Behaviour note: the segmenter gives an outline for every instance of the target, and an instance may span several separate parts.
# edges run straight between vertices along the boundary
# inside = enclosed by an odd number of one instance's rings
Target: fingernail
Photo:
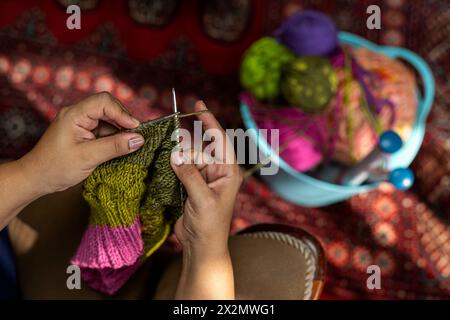
[[[204,101],[202,100],[199,101],[199,102],[203,110],[207,110],[207,107]]]
[[[136,126],[139,126],[140,125],[140,121],[135,118],[130,116],[133,122]]]
[[[130,150],[135,150],[142,146],[144,143],[144,139],[142,137],[138,136],[139,137],[134,137],[130,139],[129,138],[128,145]]]
[[[185,160],[183,156],[180,152],[174,152],[172,156],[173,161],[176,166],[180,166],[185,163]]]

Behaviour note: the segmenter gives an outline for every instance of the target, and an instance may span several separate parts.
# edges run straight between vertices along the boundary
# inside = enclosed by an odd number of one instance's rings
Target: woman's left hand
[[[100,121],[104,121],[118,128],[133,129],[139,125],[139,121],[132,117],[113,96],[106,92],[102,92],[91,96],[69,107],[62,108],[33,150],[18,161],[25,173],[40,189],[45,194],[64,190],[84,180],[100,164],[106,161],[135,151],[143,145],[144,139],[140,134],[129,132],[124,132],[96,139],[96,132],[99,128]]]

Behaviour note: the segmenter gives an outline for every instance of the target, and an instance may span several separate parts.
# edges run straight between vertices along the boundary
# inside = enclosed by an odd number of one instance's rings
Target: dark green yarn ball
[[[283,71],[283,78],[281,84],[281,91],[286,100],[293,106],[298,107],[307,112],[319,112],[325,109],[331,97],[335,94],[337,83],[337,77],[331,65],[328,60],[324,58],[311,56],[298,58],[294,60],[285,67]]]
[[[273,38],[269,37],[264,37],[257,41],[249,48],[245,54],[241,65],[240,74],[241,83],[245,89],[249,90],[258,100],[274,100],[280,93],[280,84],[281,74],[283,66],[292,61],[295,57],[293,53],[283,45]]]

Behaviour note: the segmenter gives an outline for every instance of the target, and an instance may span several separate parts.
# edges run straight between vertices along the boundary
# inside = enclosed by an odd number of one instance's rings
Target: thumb
[[[89,159],[92,159],[93,163],[93,166],[97,166],[102,163],[117,157],[125,155],[133,152],[137,150],[144,145],[144,139],[141,135],[134,133],[118,133],[110,136],[99,138],[95,140],[85,143],[86,152],[89,156]]]
[[[208,196],[212,194],[211,190],[202,176],[195,164],[190,164],[186,157],[179,151],[176,151],[171,153],[171,165],[175,173],[180,180],[184,186],[187,192],[190,199],[195,206],[201,206],[204,201]]]

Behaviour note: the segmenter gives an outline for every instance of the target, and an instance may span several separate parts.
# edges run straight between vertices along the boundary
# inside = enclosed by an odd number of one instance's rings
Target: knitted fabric
[[[143,124],[135,130],[146,139],[142,148],[132,154],[109,161],[101,165],[85,180],[83,196],[90,206],[91,210],[88,227],[84,234],[79,247],[71,263],[80,266],[83,279],[93,288],[108,294],[113,294],[128,280],[143,260],[152,254],[166,239],[173,223],[182,214],[184,192],[180,183],[170,165],[170,155],[175,142],[171,141],[171,134],[179,125],[177,117],[170,116]]]

